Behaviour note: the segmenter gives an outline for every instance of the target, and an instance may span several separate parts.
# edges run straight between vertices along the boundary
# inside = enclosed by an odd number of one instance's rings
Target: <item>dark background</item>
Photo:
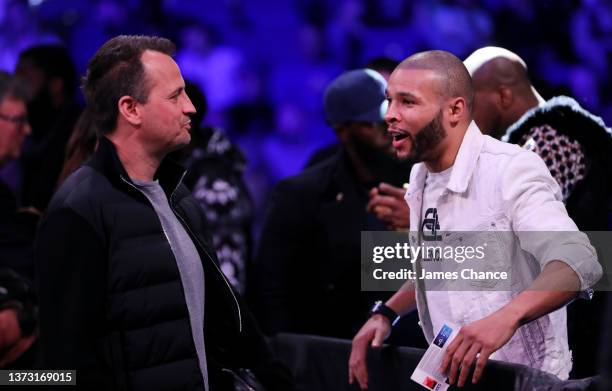
[[[179,46],[176,57],[185,77],[197,83],[208,95],[210,110],[205,121],[224,129],[246,154],[248,162],[246,177],[258,211],[263,210],[268,190],[278,179],[299,172],[312,151],[336,140],[323,119],[322,94],[328,82],[345,70],[360,67],[375,56],[387,56],[400,60],[415,52],[430,49],[446,49],[463,59],[478,47],[489,45],[504,46],[526,59],[534,85],[546,99],[559,94],[572,95],[587,109],[610,123],[612,118],[612,93],[609,70],[612,51],[612,9],[608,0],[512,0],[403,1],[399,0],[214,0],[0,0],[0,69],[13,71],[19,51],[36,43],[61,41],[69,48],[82,75],[89,58],[104,41],[118,34],[156,34],[171,38]]]

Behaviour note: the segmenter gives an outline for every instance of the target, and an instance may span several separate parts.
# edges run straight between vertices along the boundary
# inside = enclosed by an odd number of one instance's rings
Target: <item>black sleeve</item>
[[[299,191],[295,191],[289,182],[280,182],[273,192],[252,269],[249,277],[250,285],[249,295],[252,301],[254,313],[262,329],[266,334],[271,335],[291,329],[293,308],[294,304],[291,299],[293,274],[292,265],[299,261],[300,254],[304,249],[302,244],[304,225],[304,207],[297,198]]]
[[[109,378],[104,375],[104,366],[100,355],[103,335],[106,289],[106,250],[102,241],[90,225],[79,215],[70,209],[60,209],[50,213],[42,223],[35,247],[35,268],[36,284],[39,297],[40,323],[41,363],[43,369],[76,369],[78,389],[106,389]]]

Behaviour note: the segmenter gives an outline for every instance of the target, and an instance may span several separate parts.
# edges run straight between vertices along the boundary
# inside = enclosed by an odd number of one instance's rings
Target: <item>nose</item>
[[[192,115],[196,113],[196,109],[192,102],[186,93],[185,94],[185,101],[183,109],[183,112],[187,115]]]
[[[388,105],[387,110],[384,117],[385,122],[389,125],[390,125],[399,121],[399,114],[396,108],[396,105],[393,100],[391,100]]]

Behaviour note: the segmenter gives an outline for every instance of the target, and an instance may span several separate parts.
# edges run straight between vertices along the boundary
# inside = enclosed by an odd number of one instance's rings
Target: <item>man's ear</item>
[[[515,97],[511,89],[505,86],[500,86],[498,91],[499,95],[499,101],[502,109],[507,109],[511,107],[513,105]]]
[[[118,107],[119,115],[123,117],[127,122],[134,126],[138,126],[142,124],[141,111],[140,105],[138,103],[133,97],[126,95],[120,98],[118,102]]]
[[[455,97],[450,100],[448,108],[449,117],[449,121],[453,126],[460,122],[466,115],[467,111],[468,111],[467,107],[467,103],[464,97]]]

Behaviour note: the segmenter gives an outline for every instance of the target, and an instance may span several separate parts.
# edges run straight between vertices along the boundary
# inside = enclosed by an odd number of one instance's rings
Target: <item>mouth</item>
[[[407,130],[395,128],[389,128],[387,132],[391,136],[392,140],[392,146],[398,156],[402,156],[406,154],[411,154],[414,147],[415,141],[413,135]]]
[[[399,129],[392,128],[388,128],[387,132],[391,137],[393,141],[393,146],[396,147],[405,139],[410,137],[410,135],[407,131]]]

